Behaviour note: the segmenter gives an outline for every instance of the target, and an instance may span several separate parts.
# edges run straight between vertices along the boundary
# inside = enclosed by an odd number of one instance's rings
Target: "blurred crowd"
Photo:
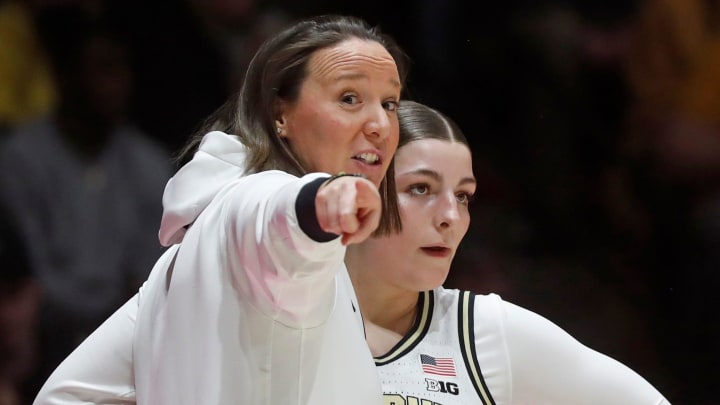
[[[137,290],[162,250],[157,239],[163,187],[176,168],[174,157],[194,129],[234,90],[258,44],[294,19],[325,12],[359,15],[394,36],[414,61],[405,95],[444,111],[459,123],[473,144],[479,193],[472,205],[472,227],[458,254],[447,286],[495,294],[551,318],[583,342],[629,365],[650,381],[674,404],[714,404],[715,365],[720,358],[720,299],[713,291],[720,285],[720,74],[720,0],[518,0],[479,5],[467,0],[378,1],[177,0],[0,0],[0,405],[29,404],[50,371],[93,329]]]

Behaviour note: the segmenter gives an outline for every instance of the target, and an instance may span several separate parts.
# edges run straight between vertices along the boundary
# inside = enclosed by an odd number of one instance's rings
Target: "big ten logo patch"
[[[426,378],[426,387],[427,391],[436,392],[446,393],[454,395],[459,395],[459,388],[457,384],[451,382],[447,382]]]

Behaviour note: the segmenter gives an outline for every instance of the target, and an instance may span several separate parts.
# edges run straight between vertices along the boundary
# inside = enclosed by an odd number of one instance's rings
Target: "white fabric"
[[[476,358],[488,390],[496,405],[545,405],[601,405],[612,404],[635,405],[656,405],[669,403],[650,383],[623,364],[585,346],[550,321],[532,312],[502,300],[495,294],[475,296],[474,323]],[[460,348],[458,317],[459,291],[439,288],[433,291],[434,300],[420,316],[421,324],[424,316],[430,323],[426,333],[415,330],[387,355],[376,358],[387,403],[430,403],[447,405],[460,404],[483,404],[473,385]],[[456,372],[456,376],[444,376],[426,372],[421,366],[420,354],[452,359]]]
[[[235,138],[219,131],[214,131],[205,135],[194,158],[178,170],[176,174],[168,181],[163,197],[163,212],[159,236],[162,246],[169,246],[180,242],[184,235],[186,226],[191,224],[216,196],[217,192],[231,181],[244,175],[245,147]]]
[[[100,326],[59,365],[45,383],[34,400],[33,405],[107,404],[136,404],[133,362],[133,341],[139,296],[136,294]]]
[[[357,312],[357,302],[343,263],[345,249],[338,239],[321,244],[310,239],[298,226],[294,204],[302,186],[324,174],[311,174],[300,179],[275,170],[242,177],[242,146],[234,137],[215,132],[207,135],[192,163],[174,177],[165,189],[163,225],[159,234],[169,242],[181,240],[181,244],[171,247],[158,261],[137,298],[114,315],[54,372],[37,397],[35,404],[119,403],[132,397],[132,382],[127,379],[127,352],[132,352],[137,404],[147,404],[382,404],[381,388]],[[107,368],[107,378],[96,378],[77,369],[88,366],[89,358],[81,353],[97,353],[110,341],[108,330],[117,329],[121,334],[128,331],[133,307],[138,311],[133,344],[111,341],[118,353],[100,353]],[[167,270],[178,252],[171,273]],[[117,393],[126,393],[125,398],[117,399]]]
[[[233,160],[207,152],[220,143],[232,142],[233,138],[217,132],[207,137],[192,167],[199,168],[178,173],[166,188],[166,212],[161,233],[171,240],[182,240],[182,244],[171,247],[159,260],[139,294],[119,310],[57,369],[38,395],[35,404],[63,405],[85,403],[119,404],[136,402],[140,404],[381,404],[379,380],[365,343],[355,295],[342,262],[344,249],[337,240],[326,243],[312,242],[298,227],[293,203],[301,186],[319,175],[299,179],[276,171],[241,177],[243,172],[227,167],[213,180],[214,171],[202,169],[224,167],[212,158],[227,162]],[[474,342],[481,373],[496,404],[667,404],[660,393],[641,377],[618,362],[588,348],[543,317],[490,295],[476,297],[474,309]],[[433,305],[419,315],[429,321],[427,332],[412,331],[379,368],[386,396],[400,395],[399,403],[413,403],[408,397],[446,405],[480,403],[461,354],[458,327],[458,290],[435,289]],[[458,375],[450,377],[427,375],[420,366],[420,354],[452,358]],[[242,160],[242,148],[239,144],[231,153]],[[168,270],[177,252],[171,278]],[[183,226],[193,223],[186,233]]]

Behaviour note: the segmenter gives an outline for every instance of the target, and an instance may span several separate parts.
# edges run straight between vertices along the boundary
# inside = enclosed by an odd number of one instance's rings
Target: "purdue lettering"
[[[384,397],[384,401],[385,405],[407,405],[405,400],[401,395],[395,394],[385,394]]]
[[[409,396],[406,398],[401,395],[397,394],[384,394],[384,400],[385,405],[443,405],[430,400],[415,398],[417,397]]]
[[[459,388],[457,384],[451,382],[447,382],[435,380],[426,377],[426,390],[433,392],[437,392],[448,393],[454,395],[459,395]]]

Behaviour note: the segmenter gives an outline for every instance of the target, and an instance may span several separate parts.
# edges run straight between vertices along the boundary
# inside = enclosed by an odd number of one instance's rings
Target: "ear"
[[[284,119],[280,118],[281,119],[275,120],[275,134],[281,138],[286,138],[288,132],[286,126],[284,122]]]
[[[274,123],[276,134],[282,138],[285,138],[287,135],[287,125],[288,107],[287,103],[281,100],[275,101],[275,119]]]

